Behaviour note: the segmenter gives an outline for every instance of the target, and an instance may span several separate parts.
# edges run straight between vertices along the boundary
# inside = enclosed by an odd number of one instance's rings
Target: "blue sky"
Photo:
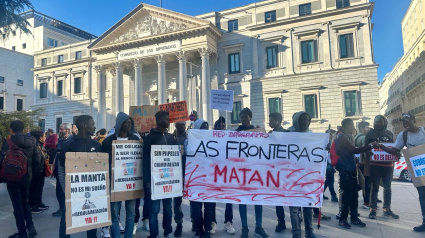
[[[54,1],[38,0],[32,0],[34,7],[38,11],[99,36],[128,13],[140,3],[140,0],[58,0]],[[375,60],[380,65],[378,69],[378,79],[381,80],[403,54],[401,28],[401,21],[410,3],[410,0],[376,0],[374,12],[372,20],[374,27],[373,33]],[[196,15],[208,12],[218,11],[260,1],[257,0],[163,0],[163,7],[175,11],[191,15]],[[154,5],[159,6],[160,0],[144,0],[143,2]]]

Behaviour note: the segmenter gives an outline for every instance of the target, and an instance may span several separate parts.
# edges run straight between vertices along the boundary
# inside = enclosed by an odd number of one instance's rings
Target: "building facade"
[[[371,120],[379,111],[377,69],[373,56],[372,29],[371,19],[374,5],[367,0],[308,0],[289,1],[267,0],[236,8],[204,14],[194,17],[142,3],[103,34],[89,44],[87,54],[87,77],[82,77],[87,93],[84,98],[94,103],[92,108],[81,107],[83,113],[91,113],[96,120],[98,128],[113,128],[116,113],[123,111],[129,113],[129,107],[135,105],[155,105],[187,99],[189,111],[196,110],[200,118],[208,121],[211,126],[220,115],[225,116],[228,128],[235,128],[240,122],[239,111],[247,106],[253,110],[253,124],[268,128],[268,115],[272,112],[282,112],[284,126],[292,124],[292,114],[302,110],[307,111],[313,118],[310,128],[316,132],[324,132],[330,124],[335,129],[344,118],[350,117],[356,121]],[[210,109],[210,89],[234,90],[233,112],[224,112]],[[64,100],[62,109],[48,102],[42,106],[37,103],[41,99],[36,97],[37,107],[52,107],[52,112],[46,114],[46,127],[58,127],[54,119],[59,115],[69,120],[74,113],[66,103],[73,103],[70,97]],[[39,73],[42,67],[38,65],[38,60],[45,59],[49,52],[43,50],[36,59],[34,71]],[[54,88],[52,81],[42,82],[36,77],[36,87]],[[52,62],[48,74],[57,73],[60,66]],[[53,52],[49,57],[53,60],[61,53]]]
[[[30,55],[2,48],[0,48],[0,111],[4,111],[6,112],[28,110],[33,104],[33,74],[31,70],[34,64],[34,60],[32,55]]]
[[[60,21],[33,10],[18,14],[29,22],[30,26],[31,36],[19,31],[13,32],[8,39],[3,39],[4,37],[0,36],[0,93],[4,99],[3,91],[6,91],[6,100],[0,99],[4,101],[3,106],[6,111],[21,110],[19,109],[27,110],[34,104],[34,76],[31,70],[34,66],[38,67],[41,62],[34,62],[34,57],[35,52],[54,48],[95,38],[95,36],[91,34]]]
[[[425,32],[425,11],[423,11],[423,0],[412,0],[410,5],[401,23],[402,29],[404,54],[395,65],[392,71],[386,74],[379,88],[380,106],[381,114],[387,117],[389,124],[388,128],[396,135],[404,130],[403,125],[400,119],[403,113],[410,113],[416,115],[418,125],[425,125],[425,54],[424,50]]]

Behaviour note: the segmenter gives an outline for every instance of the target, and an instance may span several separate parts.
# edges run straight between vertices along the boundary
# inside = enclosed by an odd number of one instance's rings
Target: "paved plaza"
[[[399,220],[390,219],[382,216],[382,209],[378,210],[377,220],[371,220],[367,218],[368,211],[362,208],[359,208],[360,218],[367,224],[367,228],[362,228],[354,227],[350,230],[345,230],[339,227],[335,219],[338,209],[338,204],[328,200],[324,202],[323,213],[332,217],[332,220],[322,222],[320,230],[317,229],[317,220],[314,221],[314,232],[320,238],[364,238],[369,237],[376,238],[380,237],[385,238],[423,238],[425,234],[413,232],[412,228],[420,224],[421,219],[421,215],[418,198],[418,194],[412,183],[402,182],[395,179],[392,186],[393,192],[392,209],[395,213],[401,215]],[[58,204],[55,195],[55,179],[48,178],[45,183],[43,199],[44,203],[51,208],[41,214],[34,214],[33,217],[38,233],[38,238],[53,238],[58,237],[58,232],[60,217],[54,217],[50,214],[58,209]],[[0,238],[5,238],[17,230],[14,220],[12,206],[6,188],[6,184],[0,184],[0,221],[1,227]],[[277,219],[275,213],[275,208],[267,206],[263,210],[263,226],[265,230],[271,238],[292,237],[288,208],[285,208],[287,229],[281,233],[275,233],[274,229],[277,223]],[[219,203],[216,210],[218,223],[217,232],[213,237],[220,238],[240,237],[241,231],[241,225],[239,217],[238,206],[234,204],[234,226],[237,232],[234,236],[226,233],[223,228],[225,206]],[[194,235],[191,231],[191,224],[189,216],[189,202],[185,200],[182,208],[185,214],[183,237],[190,238]],[[250,237],[254,237],[255,221],[254,210],[253,206],[248,206],[248,213]],[[139,228],[135,238],[145,238],[150,234],[146,231]],[[84,233],[71,235],[71,238],[79,238],[86,237]],[[382,200],[382,190],[379,196]],[[361,198],[359,202],[359,207],[362,202]],[[160,222],[163,217],[159,216]],[[121,214],[126,214],[123,210]]]

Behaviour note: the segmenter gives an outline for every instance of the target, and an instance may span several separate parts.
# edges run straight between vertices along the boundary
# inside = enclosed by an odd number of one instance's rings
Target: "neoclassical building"
[[[42,51],[36,53],[34,72],[35,76],[34,86],[38,90],[35,107],[44,107],[46,127],[58,127],[58,122],[72,122],[72,118],[81,114],[91,114],[96,119],[97,127],[109,129],[114,126],[116,112],[124,111],[131,114],[128,107],[136,105],[155,105],[187,99],[189,111],[196,110],[200,118],[208,121],[211,126],[220,115],[226,117],[227,128],[235,128],[240,122],[239,113],[245,106],[253,110],[253,123],[268,128],[268,115],[272,112],[282,112],[285,127],[292,125],[292,116],[296,111],[306,110],[312,117],[311,130],[318,132],[325,131],[330,123],[335,129],[345,117],[353,118],[356,122],[372,119],[379,112],[377,68],[373,55],[372,30],[371,20],[374,4],[366,0],[305,0],[291,1],[267,0],[236,8],[194,16],[190,16],[142,3],[99,37],[93,40],[56,48],[56,52]],[[234,90],[233,112],[216,111],[210,108],[210,89]],[[67,60],[58,63],[54,60],[60,55],[67,55]],[[57,94],[60,84],[65,85],[61,99]],[[75,53],[81,51],[82,57],[76,61]],[[39,62],[48,60],[52,63],[42,66]],[[39,90],[48,87],[46,95]]]

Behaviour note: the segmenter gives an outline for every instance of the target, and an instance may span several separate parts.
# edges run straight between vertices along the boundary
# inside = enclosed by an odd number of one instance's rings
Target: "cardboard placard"
[[[149,132],[151,129],[156,128],[156,124],[155,115],[159,110],[159,106],[152,106],[146,105],[148,106],[131,106],[130,109],[130,115],[132,118],[135,124],[135,129],[139,132]]]
[[[113,149],[112,152],[113,158],[112,167],[111,202],[115,202],[136,199],[144,196],[143,185],[142,166],[143,146],[141,141],[133,140],[129,140],[125,141],[115,140],[112,145]]]
[[[65,170],[66,174],[65,181],[65,193],[66,199],[65,203],[66,209],[66,234],[72,234],[111,225],[109,178],[109,158],[107,153],[68,152],[66,155]]]
[[[233,110],[234,92],[233,90],[211,90],[210,104],[211,109],[215,109],[227,111],[231,111]]]
[[[378,148],[379,149],[372,149],[373,155],[372,157],[371,155],[371,161],[376,162],[394,162],[398,160],[398,157],[395,155],[389,154],[384,151],[383,150]],[[394,143],[382,143],[387,147],[392,148],[394,145]]]
[[[425,186],[425,145],[421,145],[413,148],[408,149],[404,149],[402,152],[406,161],[410,175],[412,179],[412,181],[415,187],[418,187]]]
[[[176,102],[164,104],[159,105],[159,109],[162,111],[166,111],[169,112],[169,122],[172,123],[188,121],[189,120],[189,116],[186,101],[178,101],[180,102]]]
[[[182,169],[181,146],[177,145],[151,145],[151,194],[152,200],[164,199],[166,198],[181,197],[183,194],[183,176]]]

